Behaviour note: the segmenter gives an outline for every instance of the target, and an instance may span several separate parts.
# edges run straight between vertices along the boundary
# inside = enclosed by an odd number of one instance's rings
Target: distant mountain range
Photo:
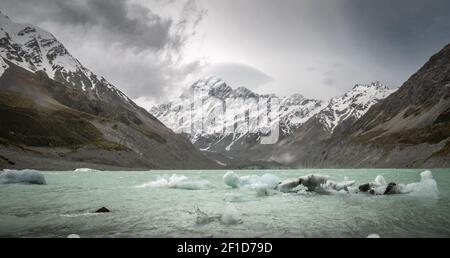
[[[207,156],[231,168],[262,168],[279,167],[308,168],[355,168],[438,167],[450,167],[450,44],[433,57],[416,73],[398,89],[392,90],[378,82],[357,85],[350,91],[325,103],[319,100],[307,99],[300,95],[294,95],[290,97],[278,97],[274,95],[260,95],[245,88],[233,89],[222,80],[213,78],[196,82],[189,91],[170,103],[152,108],[152,113],[176,132],[184,134]],[[210,127],[210,117],[219,118],[226,123],[216,123]],[[219,107],[219,114],[215,107]]]
[[[320,100],[308,99],[298,93],[288,97],[279,97],[275,95],[261,95],[243,87],[234,89],[218,78],[210,78],[205,80],[200,80],[195,83],[183,94],[178,98],[169,103],[152,108],[150,112],[177,133],[185,134],[191,141],[208,156],[219,161],[224,164],[235,166],[255,165],[260,166],[279,166],[271,160],[262,158],[272,152],[277,143],[292,135],[306,124],[315,124],[314,132],[322,131],[324,135],[330,135],[343,124],[352,122],[363,116],[371,106],[395,92],[377,81],[366,85],[361,84],[357,85],[349,92],[343,95],[332,99],[326,103]],[[270,139],[269,135],[275,137],[273,142],[264,145],[265,138]],[[318,137],[311,135],[314,139]]]
[[[185,138],[172,132],[153,116],[136,104],[103,77],[97,75],[85,67],[75,58],[68,51],[53,35],[33,25],[16,23],[6,16],[0,13],[0,168],[10,167],[15,168],[70,169],[83,167],[117,169],[140,169],[157,168],[162,169],[205,168],[214,168],[219,166],[205,157]]]
[[[450,44],[435,55],[415,74],[398,89],[393,90],[377,82],[355,85],[352,90],[327,102],[307,98],[299,94],[286,97],[256,93],[244,87],[233,88],[224,81],[214,77],[197,81],[176,99],[147,111],[137,105],[107,80],[86,68],[51,34],[33,25],[15,23],[0,12],[0,168],[71,169],[87,167],[101,169],[204,169],[227,168],[277,168],[281,167],[308,168],[450,167]]]

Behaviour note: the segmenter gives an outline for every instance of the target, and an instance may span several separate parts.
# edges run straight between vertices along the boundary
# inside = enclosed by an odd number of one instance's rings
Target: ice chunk
[[[378,195],[389,194],[411,194],[416,196],[420,196],[438,198],[439,193],[436,181],[434,179],[431,171],[425,171],[420,174],[422,180],[419,182],[407,184],[402,184],[390,183],[388,186],[384,177],[380,176],[377,177],[374,182],[364,185],[368,187],[368,191],[372,194]]]
[[[380,175],[378,175],[375,179],[375,183],[379,186],[387,186],[387,185],[386,181],[384,177]]]
[[[31,170],[7,170],[7,169],[1,172],[0,173],[0,184],[11,184],[16,183],[23,184],[27,184],[46,185],[46,181],[44,175],[43,175],[37,171]]]
[[[411,193],[412,195],[426,197],[438,198],[439,194],[437,183],[434,179],[431,171],[425,171],[420,174],[422,180],[418,183],[413,183],[405,185],[401,185],[401,190],[399,190],[403,193]]]
[[[349,191],[349,187],[351,187],[357,182],[353,180],[351,181],[349,181],[346,177],[345,181],[341,182],[335,182],[330,180],[326,182],[325,188],[331,190],[337,191],[341,191],[343,190],[348,192]]]
[[[156,180],[154,181],[149,182],[139,186],[137,186],[143,188],[150,187],[169,187],[177,184],[178,183],[188,180],[188,178],[182,175],[180,176],[174,174],[170,176],[168,175],[158,176]]]
[[[154,187],[152,188],[164,187],[177,189],[190,190],[204,190],[213,188],[213,185],[208,181],[197,181],[189,180],[189,178],[183,175],[178,175],[174,174],[170,176],[169,175],[159,176],[156,180],[138,186],[136,187],[141,188]]]
[[[223,180],[225,184],[233,188],[239,188],[240,186],[240,178],[237,174],[232,171],[228,171],[223,177]]]
[[[244,187],[257,188],[264,187],[270,189],[275,189],[280,181],[279,177],[272,174],[265,174],[261,176],[255,175],[247,175],[241,177],[232,171],[228,171],[223,177],[223,180],[226,185],[235,188]]]
[[[74,172],[99,172],[99,170],[92,169],[88,168],[77,168],[79,169],[75,169]]]
[[[329,176],[320,175],[316,175],[312,174],[314,175],[309,175],[301,177],[300,176],[301,184],[306,187],[307,187],[309,191],[315,191],[317,187],[318,188],[322,186],[324,184],[329,180]]]
[[[300,185],[300,180],[298,179],[294,180],[290,180],[281,182],[277,187],[277,190],[284,193],[288,193],[292,191]]]

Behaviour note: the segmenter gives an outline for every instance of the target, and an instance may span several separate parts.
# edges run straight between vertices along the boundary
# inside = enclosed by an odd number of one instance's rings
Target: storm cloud
[[[79,59],[82,63],[96,73],[105,77],[132,98],[144,97],[151,99],[159,99],[175,89],[184,85],[185,80],[190,74],[199,70],[201,66],[199,61],[195,60],[187,62],[183,62],[183,48],[186,43],[195,33],[195,29],[206,13],[194,0],[176,1],[163,0],[147,1],[142,2],[129,0],[82,0],[78,1],[62,0],[0,0],[2,10],[16,22],[24,22],[38,25],[52,33],[68,48],[72,55]],[[163,10],[168,9],[176,14],[157,14],[153,9]]]
[[[142,5],[134,3],[130,0],[80,0],[76,1],[66,0],[41,0],[37,1],[31,0],[1,0],[2,4],[11,14],[12,18],[23,19],[29,22],[41,24],[56,24],[66,27],[70,30],[74,27],[78,27],[88,32],[94,31],[101,34],[102,37],[113,44],[118,44],[128,48],[134,48],[139,51],[149,50],[161,50],[168,46],[178,48],[182,39],[181,35],[170,32],[175,29],[174,20],[160,16],[154,13],[148,8]]]
[[[147,108],[154,102],[164,101],[200,77],[219,76],[234,86],[245,86],[260,93],[275,93],[281,95],[300,93],[308,97],[326,100],[352,88],[354,84],[380,81],[391,87],[398,87],[425,63],[429,57],[450,42],[450,1],[445,0],[220,0],[40,0],[0,0],[0,8],[15,21],[35,24],[53,33],[84,65],[103,76]]]

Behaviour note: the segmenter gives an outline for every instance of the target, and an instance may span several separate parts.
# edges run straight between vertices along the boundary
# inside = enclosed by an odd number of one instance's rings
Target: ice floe
[[[208,181],[204,180],[191,180],[187,177],[183,175],[178,175],[174,174],[170,176],[168,175],[159,176],[156,180],[137,186],[139,188],[146,188],[150,187],[157,188],[165,187],[168,188],[188,190],[205,190],[210,189],[215,187]]]
[[[251,175],[247,176],[240,176],[233,171],[229,171],[222,177],[225,185],[235,188],[249,186],[256,191],[256,196],[267,196],[276,194],[276,192],[287,193],[295,193],[301,195],[305,195],[313,192],[319,194],[336,194],[343,193],[347,194],[368,193],[375,195],[408,194],[426,196],[437,197],[439,192],[436,181],[433,178],[432,171],[425,171],[420,174],[421,178],[421,182],[407,184],[387,183],[386,179],[381,175],[376,176],[375,181],[355,186],[356,181],[345,177],[344,181],[340,182],[331,181],[329,176],[316,174],[312,174],[298,177],[299,178],[282,181],[276,176],[271,174],[266,174],[262,176]]]

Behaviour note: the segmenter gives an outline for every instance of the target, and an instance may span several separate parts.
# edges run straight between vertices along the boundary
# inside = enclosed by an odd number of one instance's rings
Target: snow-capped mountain
[[[46,73],[48,77],[57,81],[62,82],[77,89],[80,89],[93,97],[107,93],[111,93],[118,96],[127,102],[131,102],[124,94],[110,83],[104,77],[99,77],[83,66],[77,59],[73,57],[63,45],[50,33],[38,27],[28,24],[15,23],[11,19],[0,12],[0,56],[15,64],[16,65],[32,72],[42,71]],[[1,75],[8,66],[0,57],[0,74]]]
[[[304,140],[309,143],[331,137],[336,128],[346,122],[351,123],[363,116],[372,106],[388,96],[394,91],[378,82],[367,84],[358,84],[350,91],[325,103],[318,100],[308,99],[299,94],[281,98],[274,95],[261,95],[243,87],[234,89],[218,78],[210,78],[205,80],[199,80],[178,98],[168,103],[152,108],[151,113],[177,133],[184,134],[199,148],[209,155],[217,159],[224,157],[220,162],[227,163],[236,163],[236,159],[244,159],[251,162],[263,160],[268,161],[267,157],[276,144],[280,145]]]
[[[21,168],[56,168],[64,170],[82,167],[103,168],[161,168],[174,169],[215,168],[219,165],[204,156],[185,138],[174,133],[144,109],[138,106],[124,94],[104,78],[95,74],[85,67],[50,33],[33,25],[16,23],[0,12],[0,155],[11,161],[6,164],[0,158],[0,167]],[[29,151],[38,146],[40,151]]]
[[[242,137],[249,134],[267,134],[279,124],[281,134],[286,135],[320,111],[323,107],[323,101],[307,99],[298,93],[289,97],[280,98],[275,95],[263,95],[255,93],[244,87],[234,89],[220,79],[212,77],[208,79],[195,82],[184,94],[172,102],[152,108],[151,113],[176,132],[189,135],[192,142],[196,142],[203,137],[236,135],[236,137]]]
[[[384,99],[396,91],[389,88],[379,82],[373,82],[369,84],[358,84],[354,86],[352,90],[339,97],[332,98],[324,109],[316,116],[326,129],[327,130],[332,133],[338,125],[348,119],[352,119],[354,121],[360,118],[375,104]]]

